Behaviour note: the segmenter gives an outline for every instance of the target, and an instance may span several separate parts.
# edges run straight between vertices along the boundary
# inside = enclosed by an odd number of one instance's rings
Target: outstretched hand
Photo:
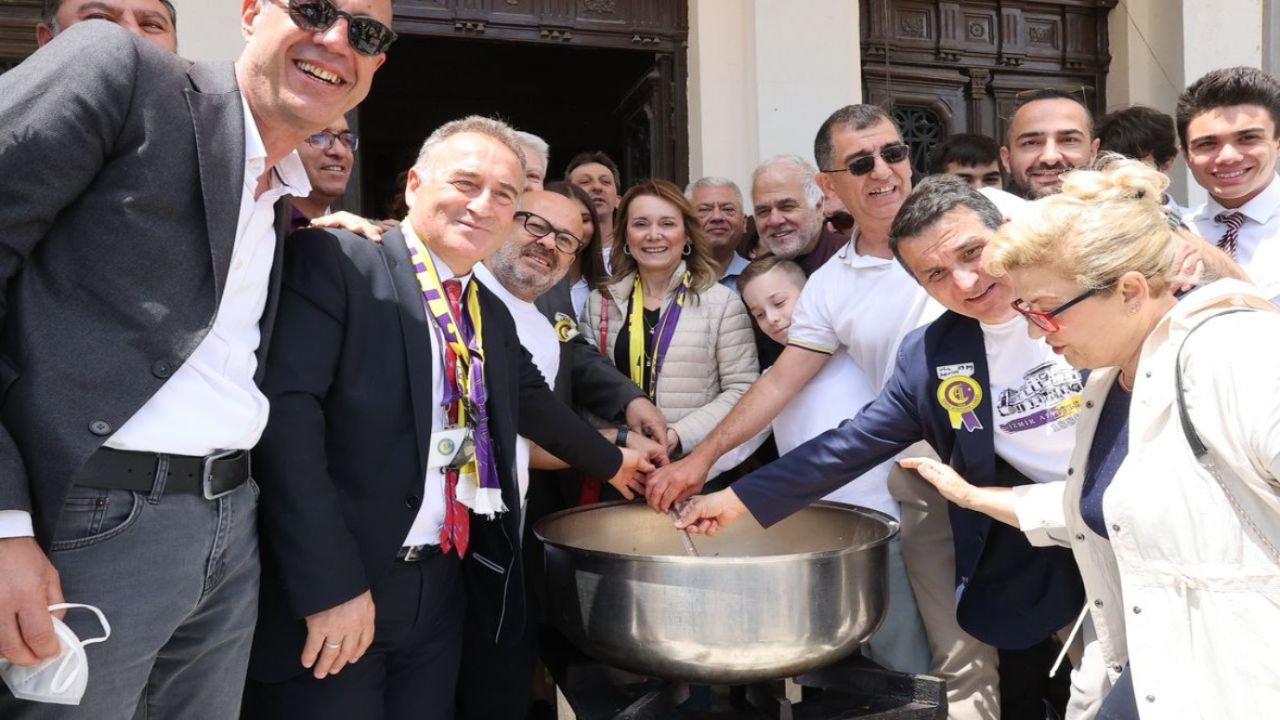
[[[948,465],[932,458],[914,457],[899,459],[898,464],[907,469],[914,469],[925,480],[935,487],[944,498],[958,506],[967,508],[972,506],[972,498],[975,488],[952,468]]]
[[[654,470],[654,465],[637,451],[629,448],[621,448],[623,462],[618,472],[607,482],[612,486],[627,500],[633,500],[637,494],[645,493],[646,475]]]
[[[746,507],[730,488],[709,494],[691,497],[681,508],[674,524],[677,529],[684,529],[690,532],[713,535],[747,511]]]
[[[700,491],[705,484],[710,466],[704,465],[700,457],[696,453],[659,468],[650,475],[645,493],[647,502],[656,512],[667,513],[673,504]]]
[[[383,232],[398,226],[398,222],[393,220],[374,220],[365,218],[346,211],[338,211],[312,220],[310,226],[319,228],[344,229],[364,236],[376,243],[381,243]]]

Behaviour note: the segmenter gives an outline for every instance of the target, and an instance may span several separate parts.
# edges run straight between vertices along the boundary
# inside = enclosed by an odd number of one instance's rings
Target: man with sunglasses
[[[332,212],[333,206],[344,197],[351,176],[355,153],[360,139],[350,129],[345,116],[340,116],[323,130],[308,137],[305,142],[298,146],[297,151],[305,169],[311,189],[309,196],[291,198],[290,230],[298,230],[307,226],[316,218],[328,215]]]
[[[80,706],[57,711],[0,692],[0,717],[130,718],[140,713],[169,717],[236,718],[257,606],[258,572],[255,490],[248,457],[266,422],[269,404],[256,383],[273,322],[279,286],[275,202],[286,194],[308,195],[307,179],[294,148],[364,98],[391,39],[391,0],[245,0],[240,13],[246,45],[235,65],[191,63],[112,23],[77,22],[0,79],[0,228],[0,283],[6,300],[0,315],[0,381],[4,404],[0,429],[0,647],[8,662],[31,667],[60,653],[47,607],[66,598],[100,607],[114,630],[111,641],[87,646],[89,681]]]
[[[909,151],[890,116],[874,105],[850,105],[835,111],[821,126],[815,138],[815,158],[822,170],[816,179],[823,191],[840,199],[857,222],[853,237],[835,257],[813,273],[798,301],[788,333],[788,345],[771,370],[755,383],[715,431],[685,458],[653,473],[646,492],[650,505],[665,511],[672,502],[698,491],[705,484],[706,473],[718,456],[760,431],[818,373],[832,354],[845,351],[854,361],[867,385],[850,391],[850,397],[876,395],[884,386],[904,335],[935,317],[942,310],[894,260],[889,245],[890,223],[912,189]],[[999,718],[994,649],[971,638],[956,624],[949,529],[943,518],[944,505],[935,492],[921,493],[922,487],[886,461],[875,470],[902,506],[902,551],[934,657],[931,672],[946,679],[952,718]],[[848,407],[850,417],[858,410]]]
[[[980,268],[980,253],[1007,214],[960,178],[942,175],[925,178],[898,212],[890,230],[890,248],[907,275],[947,311],[929,325],[909,333],[895,354],[895,365],[879,396],[848,420],[719,493],[693,499],[677,525],[713,532],[748,510],[763,525],[771,525],[922,440],[976,485],[1016,487],[1018,492],[1058,492],[1072,449],[1083,384],[1080,375],[1047,345],[1030,337],[1017,310],[1008,278],[992,278]],[[999,704],[985,708],[979,716],[1044,719],[1045,671],[1054,658],[1023,658],[1003,652],[1035,647],[1075,619],[1084,603],[1082,584],[1070,553],[1058,548],[1033,548],[1021,531],[954,504],[948,508],[954,554],[954,593],[949,594],[953,616],[968,634],[1002,649]],[[1052,323],[1052,313],[1044,313],[1036,320]],[[1070,312],[1070,304],[1051,312]]]

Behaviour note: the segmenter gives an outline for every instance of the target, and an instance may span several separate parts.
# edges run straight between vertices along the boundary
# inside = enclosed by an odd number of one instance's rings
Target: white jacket
[[[687,453],[700,443],[728,413],[759,375],[759,367],[751,321],[739,296],[718,283],[698,293],[690,293],[683,308],[658,380],[655,403],[681,439],[682,450]],[[605,353],[612,361],[619,331],[625,326],[635,276],[633,272],[608,285],[610,299]],[[592,290],[578,328],[598,348],[602,293]],[[664,310],[672,301],[685,270],[683,261],[674,272],[663,302]]]
[[[1264,312],[1236,313],[1210,321],[1188,342],[1183,369],[1189,410],[1197,431],[1213,453],[1239,476],[1231,491],[1274,546],[1280,541],[1280,312],[1249,284],[1223,279],[1186,296],[1160,322],[1143,344],[1130,409],[1128,454],[1103,497],[1103,509],[1110,540],[1097,536],[1084,524],[1080,511],[1081,489],[1099,413],[1118,372],[1114,367],[1091,374],[1084,393],[1085,410],[1077,427],[1078,441],[1059,502],[1051,485],[1018,492],[1017,515],[1032,544],[1071,546],[1085,583],[1089,614],[1084,662],[1074,676],[1070,717],[1090,718],[1126,663],[1131,664],[1139,712],[1143,720],[1252,719],[1280,714],[1280,662],[1273,657],[1280,646],[1280,566],[1243,522],[1216,480],[1195,460],[1178,419],[1174,378],[1176,354],[1188,330],[1203,318],[1232,307],[1256,307]]]

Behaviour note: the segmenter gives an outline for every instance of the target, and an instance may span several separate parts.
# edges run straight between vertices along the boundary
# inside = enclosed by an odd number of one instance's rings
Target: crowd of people
[[[574,651],[547,624],[537,520],[557,510],[613,499],[642,501],[691,532],[714,533],[747,513],[766,527],[822,498],[878,510],[901,522],[889,549],[888,613],[861,652],[888,669],[945,679],[950,719],[1255,718],[1280,705],[1280,680],[1265,655],[1280,626],[1280,81],[1253,67],[1215,69],[1185,88],[1172,115],[1135,105],[1096,118],[1080,95],[1048,87],[1019,94],[1005,137],[954,134],[934,146],[921,173],[891,114],[877,105],[841,105],[813,133],[813,159],[781,154],[758,164],[747,189],[714,174],[680,187],[661,177],[625,181],[606,152],[580,152],[552,182],[552,148],[529,129],[477,114],[435,128],[404,175],[403,213],[375,220],[341,209],[360,140],[345,118],[364,98],[393,41],[391,0],[243,0],[244,51],[234,66],[188,62],[176,54],[175,9],[168,0],[46,0],[35,54],[0,78],[0,464],[0,716],[18,718],[526,718],[551,714],[546,674]],[[1171,193],[1168,173],[1180,153],[1208,201],[1190,209]]]

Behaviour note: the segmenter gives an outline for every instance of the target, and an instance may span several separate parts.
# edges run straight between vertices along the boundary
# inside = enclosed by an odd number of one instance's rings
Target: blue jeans
[[[111,720],[178,718],[185,720],[231,720],[238,717],[256,614],[259,579],[258,538],[256,525],[257,487],[250,481],[228,495],[212,501],[193,494],[165,494],[161,476],[150,493],[73,487],[65,502],[49,556],[59,573],[65,601],[99,606],[113,629],[108,641],[87,646],[88,686],[80,706],[65,706],[15,700],[0,684],[0,717],[10,720],[64,719]],[[101,634],[90,613],[73,612],[65,620],[81,639]]]

